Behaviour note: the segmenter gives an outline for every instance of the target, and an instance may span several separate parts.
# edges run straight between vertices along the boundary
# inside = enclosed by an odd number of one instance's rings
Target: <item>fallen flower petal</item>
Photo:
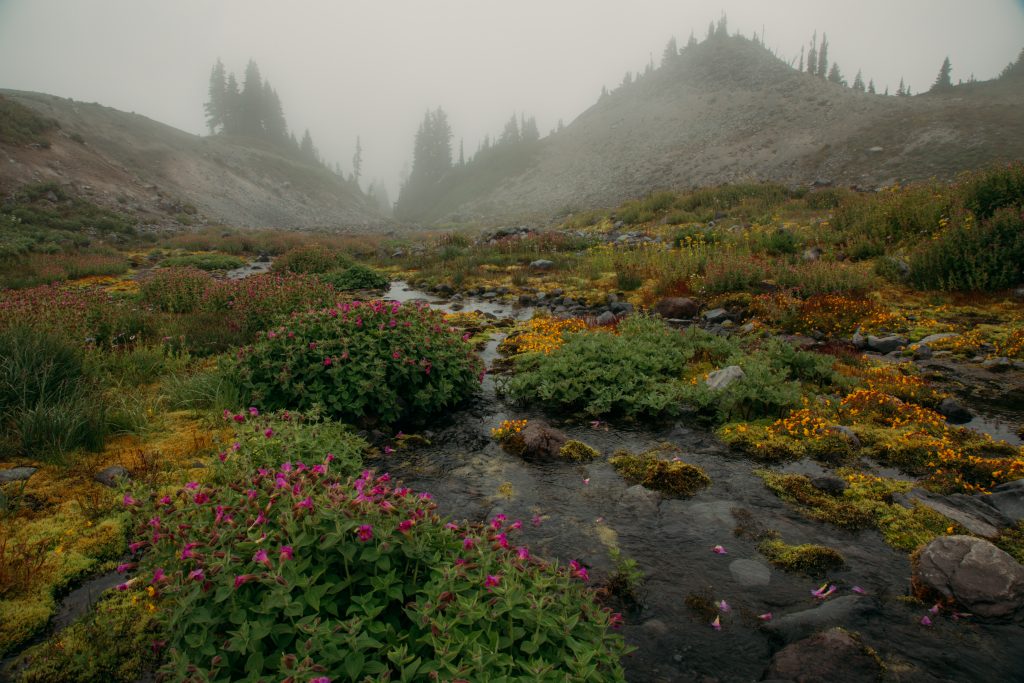
[[[762,621],[767,622],[771,621],[773,619],[773,615],[770,611],[769,613],[760,614],[757,618]]]
[[[928,627],[932,626],[932,620],[926,615],[921,618],[920,623],[922,625]]]
[[[712,550],[715,554],[723,555],[728,554],[726,549],[721,545],[715,545]]]
[[[726,613],[731,611],[731,606],[727,602],[727,601],[723,599],[718,603],[718,607],[721,612]]]
[[[716,616],[715,620],[710,624],[713,629],[717,631],[721,631],[721,626],[720,617]]]

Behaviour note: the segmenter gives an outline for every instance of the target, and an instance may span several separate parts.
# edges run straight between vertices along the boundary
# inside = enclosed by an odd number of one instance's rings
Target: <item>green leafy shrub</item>
[[[330,272],[319,275],[320,279],[330,284],[338,291],[367,290],[375,290],[386,289],[390,284],[389,278],[380,272],[361,264],[355,264],[344,270]]]
[[[139,600],[137,595],[125,592],[113,591],[107,593],[89,614],[55,636],[31,648],[19,657],[13,668],[19,673],[15,679],[19,683],[51,683],[55,681],[74,681],[78,683],[131,683],[140,679],[156,667],[159,649],[153,645],[160,637],[157,616],[150,611],[151,603]]]
[[[992,217],[1000,208],[1013,207],[1024,208],[1024,164],[1019,162],[1003,167],[995,168],[977,173],[970,177],[962,185],[962,200],[966,209],[970,211],[981,221]]]
[[[336,308],[294,315],[286,325],[266,332],[254,345],[238,353],[240,380],[251,398],[251,403],[266,409],[295,409],[305,412],[319,405],[327,415],[352,422],[392,424],[401,421],[420,423],[463,401],[476,391],[484,369],[468,343],[445,325],[442,314],[426,307],[376,301],[342,304]]]
[[[312,274],[319,274],[331,272],[349,266],[351,262],[340,252],[319,244],[310,244],[294,248],[286,252],[273,261],[273,271]]]
[[[634,454],[627,451],[618,451],[608,460],[617,472],[632,484],[640,484],[647,488],[669,495],[680,496],[689,496],[710,485],[711,480],[702,468],[680,461],[677,457],[667,460],[660,456],[677,449],[662,447],[639,454]]]
[[[228,270],[239,268],[246,265],[246,261],[236,256],[217,253],[202,253],[167,257],[161,263],[161,267],[189,267],[205,271]]]
[[[696,357],[726,354],[736,348],[728,341],[697,329],[681,333],[670,329],[657,319],[633,316],[619,324],[616,334],[594,331],[571,334],[562,346],[548,354],[530,353],[516,357],[516,375],[502,388],[517,401],[537,403],[546,410],[579,413],[594,417],[610,415],[655,418],[677,415],[682,408],[680,400],[684,390],[682,375],[688,362]]]
[[[212,285],[213,281],[209,274],[197,268],[189,267],[160,268],[140,284],[140,289],[142,301],[160,311],[174,313],[191,313],[198,309],[208,288]]]
[[[976,225],[971,216],[953,222],[946,230],[911,254],[909,280],[918,289],[933,289],[979,291],[991,291],[1012,287],[1024,281],[1024,215],[1019,207],[999,209],[988,219]]]
[[[354,480],[337,478],[329,457],[320,465],[291,463],[221,487],[191,483],[170,497],[126,501],[137,510],[139,544],[148,547],[137,575],[123,586],[134,593],[145,586],[155,592],[168,641],[168,662],[162,672],[171,679],[215,682],[248,679],[307,681],[319,676],[337,680],[457,680],[562,680],[615,681],[624,679],[618,658],[627,651],[621,638],[608,630],[622,619],[599,606],[581,580],[583,568],[561,569],[531,557],[527,548],[510,543],[517,527],[498,516],[485,526],[460,527],[439,517],[429,494],[417,494],[367,470]]]

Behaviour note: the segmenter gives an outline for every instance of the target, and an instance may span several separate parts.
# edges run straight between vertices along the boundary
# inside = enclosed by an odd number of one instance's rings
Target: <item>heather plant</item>
[[[256,343],[238,353],[238,374],[254,405],[270,410],[285,409],[308,411],[318,406],[325,415],[352,422],[391,424],[403,421],[419,423],[457,405],[476,391],[483,375],[483,367],[469,343],[446,324],[441,313],[427,307],[394,303],[359,301],[294,315],[283,325],[267,331]]]
[[[484,526],[463,526],[440,518],[429,494],[415,492],[368,470],[355,478],[340,476],[330,454],[316,465],[288,462],[222,486],[192,482],[171,495],[125,496],[137,522],[135,550],[146,549],[134,576],[120,586],[134,594],[153,595],[168,642],[165,676],[184,681],[283,680],[443,679],[484,680],[622,680],[619,658],[627,651],[621,638],[608,630],[622,619],[597,605],[585,585],[586,571],[580,564],[565,569],[539,561],[513,539],[521,523],[499,515]]]
[[[996,209],[990,218],[977,222],[972,215],[943,224],[945,229],[912,253],[909,260],[910,269],[909,280],[916,288],[953,290],[986,291],[1005,289],[1024,282],[1024,214],[1020,207]]]
[[[160,265],[165,268],[170,267],[189,267],[206,271],[229,270],[245,266],[246,262],[238,256],[218,253],[198,253],[173,256],[163,259]]]

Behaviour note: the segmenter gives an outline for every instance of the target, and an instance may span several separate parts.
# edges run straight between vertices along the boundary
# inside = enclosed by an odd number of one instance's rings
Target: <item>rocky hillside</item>
[[[715,38],[685,50],[675,62],[609,94],[560,132],[544,140],[533,164],[524,172],[506,178],[491,191],[470,201],[448,201],[448,215],[464,219],[556,216],[580,209],[612,205],[657,189],[684,188],[747,180],[770,180],[794,185],[821,182],[869,188],[900,181],[949,176],[996,161],[1024,158],[1024,77],[958,86],[946,93],[899,97],[859,93],[794,70],[761,47],[741,37]]]
[[[192,135],[139,115],[43,94],[0,90],[0,97],[29,108],[42,118],[58,124],[38,135],[35,144],[0,136],[0,196],[28,183],[55,182],[96,203],[133,215],[144,224],[161,225],[215,223],[252,227],[363,229],[378,227],[385,221],[373,205],[349,184],[324,169],[284,155],[267,146],[245,141]]]

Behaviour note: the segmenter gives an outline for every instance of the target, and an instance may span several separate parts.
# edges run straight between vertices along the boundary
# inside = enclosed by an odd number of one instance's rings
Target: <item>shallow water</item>
[[[494,378],[487,378],[481,398],[434,433],[432,446],[384,457],[377,465],[398,475],[416,489],[433,492],[443,513],[459,519],[484,520],[500,512],[525,523],[517,542],[529,545],[534,553],[564,563],[576,558],[589,567],[596,583],[613,569],[608,551],[613,544],[638,563],[645,577],[643,606],[627,614],[624,637],[638,649],[624,661],[630,681],[759,681],[773,653],[787,641],[759,622],[757,615],[772,611],[776,628],[784,616],[815,609],[839,613],[828,623],[859,632],[889,665],[888,681],[1012,681],[1024,677],[1024,650],[1019,647],[1024,630],[1015,624],[984,625],[940,615],[930,629],[919,624],[927,609],[907,600],[911,571],[906,555],[887,546],[877,531],[847,531],[803,518],[769,491],[754,473],[755,464],[729,451],[712,434],[677,424],[651,430],[615,425],[560,427],[569,435],[593,446],[606,456],[621,448],[639,451],[667,442],[681,449],[680,458],[705,469],[714,484],[690,499],[647,499],[634,493],[603,458],[592,463],[530,462],[506,452],[490,439],[490,430],[504,419],[542,419],[542,414],[508,405],[495,394]],[[788,544],[814,542],[832,547],[844,554],[849,568],[828,574],[840,590],[823,603],[809,594],[822,582],[770,567],[749,538],[734,536],[734,529],[746,514],[764,528],[777,530]],[[722,631],[712,630],[708,618],[695,613],[683,602],[690,593],[728,602],[732,610],[722,616]],[[768,568],[768,585],[743,585],[743,569],[758,568],[750,562]],[[401,285],[402,291],[389,293],[391,298],[435,300]],[[496,357],[497,337],[481,352],[488,364]],[[789,467],[812,474],[821,473],[821,466],[804,463]],[[493,303],[466,301],[464,310],[487,310]],[[725,556],[711,551],[718,543],[728,548]],[[863,587],[865,596],[850,591],[853,586]],[[537,515],[542,521],[538,527],[529,522]]]

